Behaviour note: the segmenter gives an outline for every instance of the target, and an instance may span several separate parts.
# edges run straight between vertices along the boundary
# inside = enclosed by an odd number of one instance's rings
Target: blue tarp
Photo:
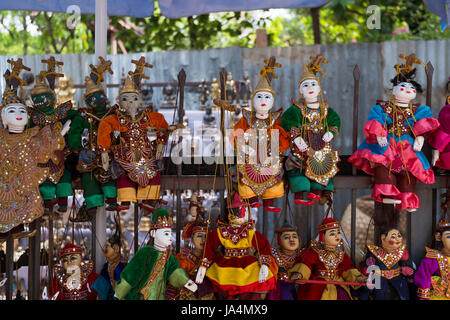
[[[280,8],[288,8],[317,7],[327,3],[329,0],[158,0],[158,3],[164,16],[171,18],[177,18],[213,12],[230,11],[246,11],[259,9]],[[72,5],[76,5],[80,7],[82,13],[95,14],[95,0],[0,0],[0,10],[24,10],[43,11],[66,12],[68,7]],[[154,10],[154,0],[108,0],[108,15],[115,16],[147,17],[152,15]]]
[[[440,17],[443,25],[443,29],[448,25],[450,25],[450,0],[424,0],[424,2],[427,6],[428,10],[437,15]]]

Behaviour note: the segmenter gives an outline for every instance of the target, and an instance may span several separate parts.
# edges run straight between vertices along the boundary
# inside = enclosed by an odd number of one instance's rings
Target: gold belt
[[[385,270],[381,270],[381,276],[389,280],[400,275],[400,268],[395,268],[397,269]]]
[[[250,251],[251,247],[248,247],[244,248],[226,248],[224,254],[225,257],[241,257],[250,255]]]

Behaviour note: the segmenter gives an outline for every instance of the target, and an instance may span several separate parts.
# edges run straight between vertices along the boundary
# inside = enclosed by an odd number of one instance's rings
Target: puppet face
[[[28,114],[25,106],[21,104],[11,104],[3,108],[1,116],[4,127],[14,131],[15,132],[19,131],[22,132],[27,124],[28,120]]]
[[[52,92],[44,92],[39,94],[31,95],[31,97],[33,102],[33,106],[38,109],[42,111],[49,108],[49,107],[53,108],[56,102],[55,94]]]
[[[136,93],[131,93],[127,92],[122,94],[119,97],[119,101],[118,101],[121,108],[126,113],[127,113],[132,120],[135,120],[142,111],[143,109],[143,102],[141,97]]]
[[[191,240],[195,248],[196,249],[203,250],[206,239],[206,233],[204,232],[198,231],[200,232],[196,232],[192,235]]]
[[[303,96],[306,102],[313,102],[317,101],[317,98],[321,90],[321,89],[317,80],[311,79],[307,79],[302,82],[301,83],[299,87],[300,96]]]
[[[401,102],[405,102],[408,103],[416,97],[416,88],[410,83],[406,82],[402,82],[395,86],[394,85],[392,92],[396,99],[397,100]]]
[[[162,228],[160,229],[152,230],[153,232],[154,241],[155,245],[161,247],[166,248],[170,247],[173,241],[172,234],[172,230],[169,228]]]
[[[253,98],[253,107],[258,114],[264,115],[268,113],[272,108],[274,104],[274,97],[272,93],[268,91],[258,91],[260,92],[256,92]]]
[[[120,249],[118,245],[116,244],[112,245],[109,241],[107,241],[103,250],[104,252],[105,257],[108,259],[113,259],[120,255]]]
[[[195,218],[196,217],[197,217],[198,208],[197,206],[193,206],[189,208],[189,213],[191,216]]]
[[[450,230],[442,232],[437,232],[436,235],[436,241],[438,241],[442,242],[443,248],[444,248],[448,251],[450,251]]]
[[[245,206],[244,206],[240,208],[233,208],[234,212],[237,212],[237,214],[233,214],[229,213],[229,220],[230,224],[239,225],[241,225],[249,221],[249,207]]]
[[[294,251],[292,250],[297,250],[299,247],[299,241],[297,232],[293,231],[285,231],[287,232],[283,232],[280,236],[281,247],[284,249]]]
[[[338,228],[334,228],[336,229],[330,229],[325,231],[324,234],[324,241],[326,246],[331,247],[337,247],[340,243],[342,238],[340,229]]]
[[[68,273],[72,273],[72,271],[80,267],[81,263],[81,255],[79,254],[70,254],[66,255],[61,258],[61,262],[62,266]]]
[[[387,234],[388,235],[381,235],[382,246],[385,250],[390,251],[398,249],[402,244],[403,243],[403,239],[401,234],[399,230],[395,229],[391,229]]]
[[[106,111],[107,102],[107,98],[105,94],[102,90],[91,93],[87,96],[85,100],[87,106],[93,108],[97,115],[98,114],[104,114]]]

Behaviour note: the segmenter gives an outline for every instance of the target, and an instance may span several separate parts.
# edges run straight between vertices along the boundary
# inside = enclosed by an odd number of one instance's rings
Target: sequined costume
[[[115,285],[116,287],[116,283],[120,282],[121,277],[121,273],[125,267],[128,261],[121,259],[113,263],[106,262],[103,266],[99,276],[92,285],[92,288],[97,291],[98,295],[98,300],[113,300]]]
[[[430,135],[428,141],[432,147],[440,152],[439,159],[436,163],[436,166],[443,169],[450,170],[450,104],[448,104],[442,108],[439,114],[438,119],[440,124],[440,128]]]

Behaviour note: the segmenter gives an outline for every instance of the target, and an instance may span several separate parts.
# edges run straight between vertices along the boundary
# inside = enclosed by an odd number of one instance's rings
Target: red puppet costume
[[[92,287],[92,285],[99,275],[94,270],[94,266],[92,261],[82,262],[82,250],[79,246],[69,243],[61,250],[59,257],[61,265],[56,265],[54,269],[54,276],[50,288],[50,296],[53,297],[57,294],[56,300],[97,300],[97,292]]]

